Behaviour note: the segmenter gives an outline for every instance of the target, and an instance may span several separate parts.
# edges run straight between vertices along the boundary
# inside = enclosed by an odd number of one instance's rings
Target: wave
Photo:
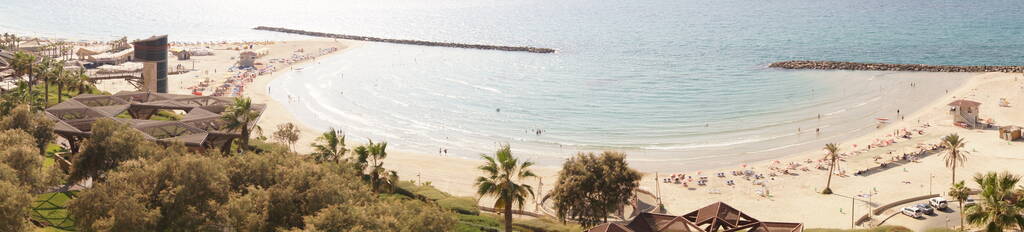
[[[446,80],[464,85],[474,88],[483,90],[488,91],[499,94],[503,94],[503,92],[497,89],[490,87],[479,85],[472,84],[466,81],[449,78],[445,77],[444,80]]]

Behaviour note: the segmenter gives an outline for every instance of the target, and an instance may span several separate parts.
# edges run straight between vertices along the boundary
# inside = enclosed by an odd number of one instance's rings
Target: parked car
[[[905,207],[901,209],[901,213],[912,218],[918,218],[922,217],[922,210],[916,207],[912,206],[908,207]]]
[[[965,208],[972,205],[975,205],[976,203],[974,199],[969,199],[965,200],[963,205]]]
[[[929,204],[935,208],[941,210],[948,208],[948,204],[947,200],[941,197],[937,197],[929,199]]]
[[[922,213],[927,215],[931,215],[934,214],[934,211],[932,206],[926,203],[923,203],[915,205],[915,207],[921,209]]]

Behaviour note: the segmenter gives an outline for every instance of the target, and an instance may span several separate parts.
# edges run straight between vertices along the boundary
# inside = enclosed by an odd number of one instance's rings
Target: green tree
[[[580,153],[570,158],[564,164],[555,187],[547,197],[552,200],[557,211],[557,215],[563,222],[568,218],[574,219],[587,228],[607,220],[608,215],[616,210],[620,209],[633,197],[642,176],[640,172],[628,167],[624,153],[605,151],[599,155],[592,153]]]
[[[20,78],[27,75],[29,80],[27,83],[28,84],[27,93],[23,95],[23,101],[28,102],[31,95],[31,90],[33,78],[33,73],[36,69],[35,67],[37,58],[29,53],[21,52],[20,51],[15,53],[13,58],[12,58],[10,66],[13,71],[13,75],[21,80]]]
[[[967,215],[966,220],[971,224],[985,227],[985,231],[994,232],[1000,232],[1015,226],[1019,229],[1024,229],[1024,216],[1021,214],[1024,209],[1024,198],[1016,193],[1014,189],[1020,181],[1021,177],[1005,172],[1000,174],[993,172],[983,174],[979,174],[974,177],[975,182],[981,187],[980,203],[967,206],[965,210]]]
[[[356,160],[356,168],[359,170],[364,170],[369,169],[369,174],[366,175],[370,180],[370,185],[375,192],[380,192],[385,187],[388,189],[393,189],[394,185],[398,183],[398,173],[384,169],[384,159],[388,157],[388,142],[373,143],[373,140],[369,140],[367,144],[358,146],[354,151],[357,157]]]
[[[960,230],[963,231],[964,229],[964,211],[963,202],[967,200],[971,192],[969,188],[967,188],[964,181],[960,181],[953,185],[949,190],[948,195],[953,198],[957,201],[960,209],[959,211],[960,215]]]
[[[44,96],[46,97],[44,101],[46,105],[43,105],[48,107],[50,103],[49,100],[49,83],[59,83],[63,78],[66,74],[66,70],[64,69],[65,63],[64,61],[54,61],[50,67],[49,72],[44,80],[45,86],[45,92]],[[61,89],[58,85],[58,91],[57,96],[61,95]]]
[[[228,199],[230,195],[227,175],[221,161],[215,158],[192,155],[177,155],[158,160],[128,160],[118,169],[108,173],[108,181],[96,184],[93,188],[82,192],[69,203],[69,210],[76,220],[77,227],[84,231],[159,231],[163,230],[182,231],[208,231],[221,230],[225,217],[220,211],[221,207]]]
[[[44,58],[42,62],[37,66],[39,70],[39,76],[42,80],[44,85],[44,98],[42,107],[44,108],[49,105],[49,84],[58,80],[60,76],[64,75],[64,67],[65,63],[62,61],[57,61],[50,58]]]
[[[222,115],[221,119],[226,123],[224,129],[231,131],[239,131],[241,136],[239,139],[239,147],[244,151],[249,150],[249,141],[252,127],[255,121],[261,114],[255,110],[250,98],[235,98],[234,104],[227,107]],[[229,147],[224,149],[226,151],[230,150]],[[226,146],[230,146],[229,142]]]
[[[28,222],[31,199],[30,191],[38,191],[60,183],[60,176],[47,171],[43,164],[43,158],[35,153],[33,138],[22,130],[5,130],[0,132],[0,147],[5,148],[0,150],[0,231],[28,231],[31,226]],[[56,169],[51,167],[51,171]]]
[[[497,198],[493,208],[500,210],[504,216],[505,232],[512,232],[512,207],[516,206],[521,210],[527,196],[531,197],[535,196],[531,186],[522,183],[525,179],[537,176],[529,169],[534,164],[529,161],[521,161],[514,157],[510,149],[510,145],[504,145],[492,156],[480,154],[486,161],[484,165],[479,166],[478,169],[484,172],[484,176],[481,176],[476,179],[477,194],[481,196],[492,196]]]
[[[403,201],[398,205],[389,200],[384,200],[373,193],[368,185],[356,177],[363,175],[351,165],[326,162],[320,164],[283,152],[278,152],[254,156],[229,156],[226,168],[235,193],[226,205],[224,210],[229,216],[229,224],[238,231],[273,231],[290,228],[297,230],[315,231],[445,231],[454,224],[450,214],[434,206]],[[323,213],[328,211],[339,212],[358,212],[345,220]],[[404,225],[419,226],[424,229],[407,229]],[[312,220],[314,214],[323,220]],[[351,227],[350,230],[337,229]],[[440,230],[434,230],[430,228],[443,228]]]
[[[30,111],[28,106],[22,105],[13,109],[9,114],[0,120],[0,129],[17,129],[30,134],[34,139],[33,144],[37,150],[39,155],[45,155],[46,146],[56,138],[53,129],[55,123],[51,120],[41,113],[34,113]]]
[[[962,150],[966,142],[963,138],[956,134],[951,134],[942,138],[941,144],[946,148],[946,154],[944,158],[947,167],[951,168],[952,172],[952,180],[951,184],[956,184],[956,166],[963,166],[967,159],[966,152]]]
[[[345,135],[342,131],[331,128],[326,132],[324,132],[321,136],[317,138],[315,143],[311,144],[314,150],[312,156],[316,162],[340,162],[342,158],[348,150],[345,145]]]
[[[342,205],[333,205],[320,211],[315,215],[305,217],[306,231],[399,231],[418,232],[451,231],[456,222],[455,218],[449,213],[444,212],[440,207],[417,201],[404,201],[391,199],[385,200],[379,204],[355,207]]]
[[[290,149],[294,152],[294,145],[298,140],[301,132],[294,124],[290,123],[285,123],[277,126],[277,130],[273,134],[274,139],[288,145]]]
[[[131,128],[126,124],[120,123],[110,119],[99,119],[92,126],[92,135],[82,143],[83,150],[73,157],[70,179],[73,183],[90,177],[98,181],[102,181],[106,172],[119,166],[121,162],[144,157],[149,157],[161,153],[163,149],[158,147],[152,142],[146,139],[142,133]]]
[[[831,179],[834,172],[834,169],[837,163],[838,157],[838,151],[839,149],[837,144],[833,143],[825,144],[824,150],[827,152],[825,158],[829,160],[830,167],[826,187],[822,192],[824,194],[832,194],[832,191],[830,187]]]
[[[16,183],[34,190],[39,190],[46,187],[46,173],[43,169],[43,158],[36,153],[34,148],[28,144],[33,144],[33,139],[23,132],[14,130],[0,131],[0,133],[4,133],[0,139],[4,141],[1,145],[5,148],[0,151],[0,162],[7,165],[15,170],[16,178]]]
[[[0,180],[0,231],[30,231],[34,226],[29,223],[28,219],[31,213],[30,209],[32,198],[28,191],[22,187],[7,181]],[[0,168],[4,168],[4,164],[0,164]]]

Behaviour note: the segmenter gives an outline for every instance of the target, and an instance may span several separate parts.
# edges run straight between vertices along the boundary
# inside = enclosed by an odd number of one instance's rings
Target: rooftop
[[[803,231],[803,223],[777,222],[766,222],[760,221],[722,202],[717,202],[681,216],[649,213],[641,213],[626,224],[605,223],[592,228],[586,232],[677,232],[716,231],[741,231],[764,232],[786,232]]]
[[[965,107],[969,107],[974,108],[980,106],[981,103],[969,100],[965,100],[961,99],[962,100],[956,100],[948,104],[950,106]]]
[[[143,134],[148,139],[163,143],[171,143],[180,142],[192,147],[209,147],[222,145],[232,139],[241,137],[240,132],[224,129],[225,122],[221,118],[221,113],[233,103],[233,98],[205,96],[185,95],[144,92],[124,91],[113,95],[101,95],[83,94],[46,109],[47,116],[57,121],[54,129],[57,134],[66,137],[83,137],[91,135],[91,126],[98,119],[107,118],[126,123]],[[175,121],[150,120],[159,110],[182,110],[187,112],[181,120]],[[253,104],[253,110],[261,114],[266,106],[261,104]],[[131,118],[119,118],[122,113],[128,113]],[[255,126],[254,122],[249,125],[250,129]]]

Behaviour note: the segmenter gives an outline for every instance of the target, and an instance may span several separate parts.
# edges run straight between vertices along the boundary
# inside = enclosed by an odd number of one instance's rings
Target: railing
[[[870,212],[864,215],[854,222],[858,226],[870,220],[872,215],[879,215],[890,209],[894,207],[913,202],[932,198],[941,196],[938,194],[929,194],[931,195],[918,196],[900,200],[883,205],[876,208]]]

